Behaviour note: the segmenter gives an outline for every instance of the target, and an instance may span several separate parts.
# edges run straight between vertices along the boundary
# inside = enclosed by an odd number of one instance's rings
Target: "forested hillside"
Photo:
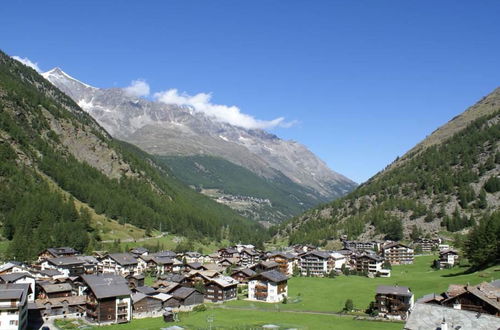
[[[498,209],[500,202],[500,141],[500,88],[492,93],[462,115],[455,118],[445,126],[452,129],[443,134],[443,130],[438,130],[439,138],[431,134],[432,143],[424,141],[416,148],[396,162],[345,197],[307,212],[276,229],[276,237],[288,237],[291,242],[323,243],[330,238],[336,238],[345,233],[352,239],[356,238],[383,237],[396,240],[426,233],[436,233],[443,230],[454,232],[466,230],[484,216]],[[452,124],[459,120],[460,125]]]
[[[207,195],[211,195],[237,210],[244,216],[260,221],[275,223],[288,219],[303,212],[308,209],[326,201],[323,197],[312,190],[294,183],[287,177],[283,175],[268,179],[259,176],[244,168],[219,157],[196,155],[198,156],[156,156],[160,162],[167,165],[178,179]]]
[[[264,229],[252,222],[241,217],[229,208],[214,202],[177,181],[168,171],[143,152],[134,147],[113,139],[86,113],[69,98],[33,70],[0,52],[0,222],[2,226],[2,236],[10,241],[8,253],[10,257],[22,260],[32,259],[37,252],[45,247],[67,245],[83,250],[99,238],[90,225],[89,213],[76,208],[72,198],[86,203],[98,213],[120,222],[133,224],[148,231],[161,226],[163,230],[193,238],[208,237],[214,239],[230,238],[258,243],[266,238]],[[64,197],[61,191],[68,192],[71,197]]]

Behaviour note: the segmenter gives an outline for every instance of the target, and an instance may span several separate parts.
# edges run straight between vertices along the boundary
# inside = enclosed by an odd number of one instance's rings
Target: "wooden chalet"
[[[225,276],[219,276],[211,279],[205,286],[205,300],[212,302],[220,302],[237,299],[237,289],[238,281],[231,277]]]
[[[241,284],[247,284],[250,278],[258,273],[255,272],[255,271],[249,268],[246,268],[242,269],[237,269],[232,272],[231,277],[236,280]]]
[[[293,268],[294,262],[296,259],[296,255],[290,253],[282,252],[276,252],[269,254],[266,259],[266,261],[273,261],[277,263],[278,265],[279,271],[286,275],[292,275],[293,273]]]
[[[90,322],[102,324],[111,323],[119,323],[130,322],[132,315],[132,311],[131,292],[125,279],[121,276],[110,274],[103,274],[101,275],[83,275],[82,278],[88,287],[85,291],[87,295],[86,306],[86,319]]]
[[[379,311],[379,315],[387,318],[405,320],[408,316],[414,304],[414,296],[408,287],[396,286],[378,286],[376,291],[375,302],[375,308]]]
[[[73,295],[73,286],[69,283],[63,283],[41,282],[36,282],[37,299],[47,299],[65,297],[69,297]]]
[[[55,258],[64,257],[69,257],[78,255],[79,253],[78,251],[70,247],[60,247],[56,248],[48,248],[40,253],[38,256],[38,261],[40,262],[44,260]]]
[[[204,294],[195,289],[190,287],[180,287],[172,292],[171,295],[178,301],[181,306],[191,306],[201,304],[204,302]]]

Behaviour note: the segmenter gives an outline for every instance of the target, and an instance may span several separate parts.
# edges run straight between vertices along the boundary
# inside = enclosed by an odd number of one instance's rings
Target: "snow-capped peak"
[[[86,87],[94,89],[98,89],[95,87],[91,86],[76,79],[66,73],[61,69],[59,67],[55,67],[55,68],[43,73],[42,74],[43,77],[48,80],[55,85],[55,81],[69,80],[70,81],[76,82]]]

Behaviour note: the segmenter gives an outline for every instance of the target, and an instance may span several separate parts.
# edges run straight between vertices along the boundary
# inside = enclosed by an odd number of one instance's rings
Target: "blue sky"
[[[269,130],[284,138],[296,140],[307,146],[334,169],[358,182],[366,180],[438,127],[499,86],[500,68],[500,1],[351,1],[293,1],[289,0],[231,1],[30,1],[10,0],[2,4],[2,18],[0,22],[0,48],[9,54],[28,58],[45,71],[57,65],[78,79],[98,87],[125,87],[136,79],[145,79],[153,93],[175,88],[190,95],[212,93],[211,103],[238,107],[242,112],[260,120],[270,120],[284,116],[286,123],[297,121],[292,127],[278,126]]]

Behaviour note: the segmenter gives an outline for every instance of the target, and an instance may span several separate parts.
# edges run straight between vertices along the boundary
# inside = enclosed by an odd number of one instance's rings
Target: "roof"
[[[249,268],[244,268],[246,269],[242,269],[234,270],[232,273],[232,275],[236,274],[241,272],[242,273],[248,277],[250,277],[256,275],[257,273],[253,270]]]
[[[185,276],[181,274],[172,273],[168,273],[166,274],[160,275],[160,279],[172,282],[180,283],[186,279],[186,276]]]
[[[34,278],[30,273],[26,272],[20,272],[16,273],[12,273],[1,275],[0,274],[0,279],[7,283],[12,283],[22,278],[27,277]]]
[[[107,274],[103,274],[101,275],[82,275],[82,278],[89,287],[96,297],[98,299],[120,296],[127,296],[131,294],[131,292],[127,284],[127,281],[122,277],[117,275]]]
[[[58,283],[58,284],[47,282],[39,282],[38,285],[43,288],[43,290],[47,293],[53,293],[70,291],[72,290],[72,286],[68,283]]]
[[[266,271],[259,274],[254,275],[251,279],[257,279],[262,278],[269,281],[274,282],[280,282],[287,281],[288,277],[282,273],[276,270],[269,270],[271,271]]]
[[[178,298],[183,300],[185,299],[195,292],[197,292],[197,290],[193,288],[185,287],[181,287],[172,292],[172,296],[175,298]]]
[[[378,262],[382,262],[384,259],[381,257],[376,255],[364,253],[355,257],[358,258],[363,258],[363,257],[371,259]]]
[[[489,283],[491,284],[491,285],[497,288],[500,288],[500,279],[496,279],[498,280],[495,280]]]
[[[86,302],[86,296],[70,296],[66,297],[59,297],[55,298],[39,299],[35,300],[34,304],[29,305],[29,309],[45,309],[47,304],[48,302],[52,308],[57,307],[62,307],[64,304],[64,302],[68,302],[66,303],[71,306],[78,305],[84,305]]]
[[[56,266],[65,266],[78,265],[82,265],[86,262],[76,257],[59,257],[48,259],[46,261]]]
[[[496,329],[500,328],[500,318],[486,314],[479,314],[475,312],[444,307],[437,305],[416,303],[412,312],[408,318],[404,328],[409,330],[432,329],[440,329],[443,318],[447,323],[450,330],[453,323],[453,329]]]
[[[324,259],[328,259],[329,258],[329,254],[327,252],[323,251],[313,250],[315,251],[311,251],[303,255],[302,257],[306,257],[311,255],[314,256]]]
[[[242,250],[241,254],[245,253],[250,255],[255,256],[259,255],[260,254],[256,251],[252,249],[250,249],[246,248]]]
[[[434,301],[439,302],[443,300],[445,298],[441,295],[438,295],[434,293],[429,294],[425,295],[416,301],[418,303],[429,303],[427,302]]]
[[[263,261],[256,265],[260,265],[265,268],[270,268],[277,267],[280,265],[277,262],[273,261]]]
[[[174,296],[164,293],[158,293],[154,295],[154,297],[163,301],[163,302],[168,300],[172,298]]]
[[[119,264],[123,266],[124,265],[134,265],[138,263],[137,259],[131,254],[129,253],[114,253],[108,255],[110,258],[114,260]]]
[[[154,257],[149,260],[159,265],[172,264],[175,262],[169,257]]]
[[[156,290],[154,288],[147,286],[139,286],[141,287],[137,287],[135,290],[146,295],[151,295],[156,293]]]
[[[12,268],[18,266],[16,267],[20,267],[24,266],[19,262],[15,261],[10,261],[0,266],[0,272],[3,272],[8,270]]]
[[[57,248],[47,248],[46,251],[55,256],[58,256],[70,254],[78,254],[78,251],[70,247],[59,247]]]
[[[223,251],[227,253],[231,253],[234,254],[238,253],[238,250],[236,248],[230,247],[229,248],[225,248],[219,249],[219,252]]]
[[[268,258],[279,256],[284,257],[286,259],[293,259],[297,256],[293,254],[288,252],[281,252],[277,251],[269,254]]]
[[[342,254],[337,252],[333,252],[330,254],[333,259],[345,259],[345,256]]]
[[[135,254],[142,254],[147,253],[150,251],[147,248],[143,247],[135,247],[137,248],[130,249],[130,251],[128,252]]]
[[[214,278],[210,281],[222,287],[228,287],[238,285],[236,284],[240,283],[231,277],[225,276],[221,276]]]
[[[35,272],[37,273],[45,276],[52,277],[60,275],[64,275],[62,273],[57,270],[53,269],[44,269],[46,270],[42,270]]]
[[[14,284],[11,283],[7,284],[0,284],[0,300],[16,300],[20,301],[21,304],[24,304],[26,300],[28,294],[29,288],[29,284]]]
[[[201,263],[197,262],[193,262],[191,263],[187,263],[186,266],[192,269],[197,269],[204,268],[204,267]]]
[[[412,297],[413,294],[409,289],[408,287],[400,286],[389,286],[381,285],[383,286],[378,286],[376,292],[378,294],[387,294]]]
[[[175,282],[162,281],[158,281],[152,286],[159,292],[168,293],[174,290],[180,286],[180,284]]]
[[[407,248],[409,248],[409,247],[401,243],[397,242],[393,242],[383,246],[384,251],[385,249],[389,249],[394,247],[399,246]]]
[[[160,251],[155,253],[149,254],[156,257],[167,257],[174,258],[178,255],[175,252],[171,251]]]

